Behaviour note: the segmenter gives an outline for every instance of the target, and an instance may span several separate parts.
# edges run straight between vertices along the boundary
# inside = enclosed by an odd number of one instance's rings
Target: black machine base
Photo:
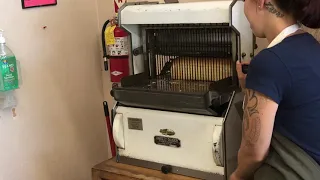
[[[135,166],[143,167],[145,168],[157,170],[162,172],[165,174],[171,173],[196,178],[207,180],[225,180],[225,177],[222,175],[205,172],[190,169],[173,166],[152,162],[141,160],[126,157],[118,156],[117,157],[117,162],[120,163],[127,164]]]

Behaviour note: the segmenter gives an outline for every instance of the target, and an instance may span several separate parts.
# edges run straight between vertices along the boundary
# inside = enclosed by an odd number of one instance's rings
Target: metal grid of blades
[[[228,25],[222,24],[217,25],[208,25],[204,26],[194,25],[168,25],[154,26],[150,27],[146,30],[148,59],[151,64],[151,73],[152,77],[163,76],[169,77],[173,80],[207,81],[216,81],[234,76],[232,53],[232,42],[231,38],[232,30]]]

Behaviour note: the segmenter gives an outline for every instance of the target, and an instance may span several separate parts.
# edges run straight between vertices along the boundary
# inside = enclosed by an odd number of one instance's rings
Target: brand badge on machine
[[[173,130],[169,129],[162,129],[161,128],[160,133],[164,135],[171,136],[175,135],[175,132]]]
[[[181,147],[181,141],[179,139],[175,138],[167,137],[159,136],[155,136],[154,139],[155,144],[160,145],[172,147],[178,148]]]

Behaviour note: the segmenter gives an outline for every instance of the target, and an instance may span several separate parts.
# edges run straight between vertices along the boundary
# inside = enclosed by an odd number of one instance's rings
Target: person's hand
[[[236,173],[234,173],[230,176],[229,180],[245,180],[241,178],[236,175]]]
[[[246,77],[247,75],[242,72],[242,65],[247,65],[251,64],[248,62],[244,62],[240,63],[240,61],[237,61],[236,64],[236,68],[239,81],[240,85],[242,89],[245,89],[245,83]]]

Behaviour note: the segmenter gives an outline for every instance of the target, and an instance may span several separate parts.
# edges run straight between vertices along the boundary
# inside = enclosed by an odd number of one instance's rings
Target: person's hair
[[[320,0],[273,0],[276,6],[282,10],[283,12],[291,15],[298,21],[305,26],[311,28],[320,28]]]

